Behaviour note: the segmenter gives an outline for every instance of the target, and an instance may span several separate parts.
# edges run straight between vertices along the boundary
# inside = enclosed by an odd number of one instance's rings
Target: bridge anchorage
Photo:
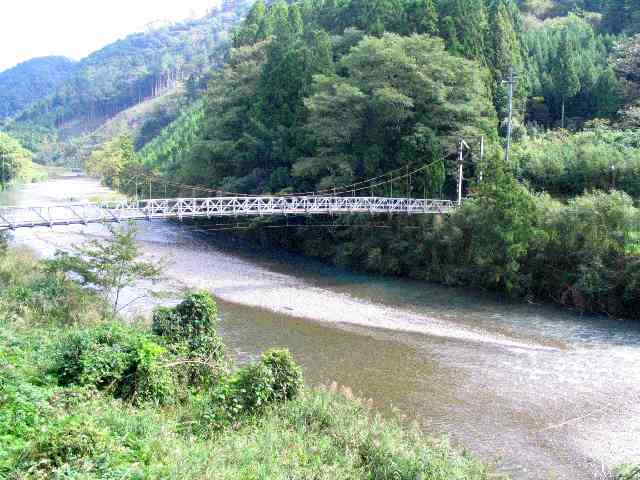
[[[368,197],[310,196],[244,196],[238,197],[185,198],[167,199],[134,200],[92,203],[73,203],[48,206],[0,207],[0,231],[37,227],[50,227],[64,225],[119,222],[137,220],[203,218],[253,216],[295,215],[335,215],[361,213],[367,214],[396,214],[409,215],[450,213],[457,208],[458,203],[450,200],[442,200],[403,198]]]

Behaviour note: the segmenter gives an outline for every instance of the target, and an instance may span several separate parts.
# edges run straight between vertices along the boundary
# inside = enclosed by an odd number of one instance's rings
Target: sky
[[[175,21],[201,15],[217,4],[218,0],[16,0],[0,0],[0,72],[31,58],[52,55],[65,56],[77,60],[102,47],[129,34],[145,30],[151,22],[167,20]]]

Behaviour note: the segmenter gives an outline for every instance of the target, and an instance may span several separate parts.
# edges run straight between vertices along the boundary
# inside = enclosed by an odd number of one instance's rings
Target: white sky
[[[161,20],[170,20],[175,21],[194,16],[201,16],[218,3],[218,0],[0,0],[0,72],[30,58],[52,55],[58,55],[79,59],[100,48],[131,33],[143,31],[150,22]]]

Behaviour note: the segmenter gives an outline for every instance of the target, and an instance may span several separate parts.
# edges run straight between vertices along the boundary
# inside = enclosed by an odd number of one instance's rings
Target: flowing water
[[[464,289],[452,289],[426,283],[351,273],[279,251],[264,251],[228,239],[200,233],[189,226],[168,222],[140,223],[139,242],[145,254],[168,262],[166,277],[154,290],[174,292],[174,296],[132,303],[126,310],[131,316],[148,314],[154,304],[175,302],[175,292],[188,288],[209,289],[220,299],[223,338],[238,361],[255,358],[261,351],[274,346],[287,346],[303,365],[307,382],[313,385],[335,382],[351,387],[357,395],[373,399],[374,405],[389,415],[395,408],[433,434],[447,434],[452,442],[466,448],[516,479],[603,479],[610,468],[624,462],[640,462],[640,322],[620,321],[599,317],[584,317],[548,306],[518,303]],[[55,203],[109,193],[94,181],[80,178],[66,178],[22,187],[0,195],[0,204],[25,205]],[[107,229],[96,225],[17,230],[13,242],[30,246],[44,256],[88,238],[104,236]],[[127,293],[133,302],[143,290],[139,287]]]

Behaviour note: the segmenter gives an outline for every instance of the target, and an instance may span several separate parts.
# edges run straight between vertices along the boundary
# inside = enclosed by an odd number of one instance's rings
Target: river
[[[262,351],[273,346],[288,346],[303,367],[309,385],[336,383],[350,387],[357,395],[369,399],[386,415],[396,410],[420,423],[431,435],[447,434],[454,444],[461,445],[515,479],[583,479],[606,478],[606,472],[617,464],[640,461],[640,323],[582,316],[549,306],[512,302],[493,295],[413,281],[356,274],[279,251],[260,250],[226,238],[201,233],[186,225],[160,221],[140,222],[138,240],[145,255],[167,261],[166,278],[152,288],[158,293],[174,292],[163,297],[134,302],[127,310],[129,317],[147,316],[154,304],[176,302],[175,292],[191,288],[208,289],[218,297],[222,316],[221,332],[233,356],[241,362],[256,357]],[[0,204],[31,205],[86,199],[109,193],[92,179],[61,178],[0,193]],[[106,234],[105,227],[94,225],[19,230],[13,234],[13,243],[30,246],[42,255],[51,255],[56,249]],[[142,290],[137,288],[127,294],[133,301]]]

